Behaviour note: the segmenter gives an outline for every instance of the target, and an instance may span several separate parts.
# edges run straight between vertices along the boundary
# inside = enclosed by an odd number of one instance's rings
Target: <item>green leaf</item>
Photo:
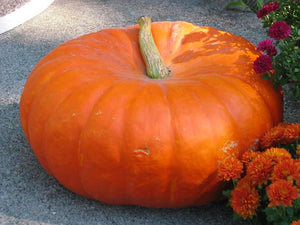
[[[278,211],[277,207],[273,207],[269,208],[269,207],[265,209],[265,212],[267,221],[272,222],[276,221],[280,221],[281,218],[279,214],[278,215]]]
[[[264,74],[263,74],[260,76],[264,79],[271,79],[269,75],[266,73]]]
[[[256,2],[258,9],[262,8],[264,4],[263,0],[256,0]]]
[[[232,190],[225,190],[221,193],[228,198],[232,197],[231,196],[231,194]]]
[[[289,216],[289,217],[293,217],[294,213],[294,209],[290,207],[288,207],[287,206],[286,211]]]
[[[282,225],[290,225],[290,223],[286,221],[283,221],[279,224]]]
[[[241,0],[237,0],[239,1],[234,1],[232,2],[227,4],[226,9],[228,9],[240,6],[243,7],[249,7]]]
[[[236,221],[240,220],[243,218],[241,217],[236,213],[234,212],[233,216],[233,220]]]
[[[300,210],[300,197],[299,197],[293,202],[293,206],[295,210],[296,209]]]

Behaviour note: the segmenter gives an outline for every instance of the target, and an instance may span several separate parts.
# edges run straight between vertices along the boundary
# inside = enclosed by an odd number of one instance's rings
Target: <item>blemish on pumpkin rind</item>
[[[232,150],[236,149],[238,146],[238,142],[236,141],[229,141],[231,142],[226,142],[222,148],[221,147],[221,151],[228,155],[231,155],[232,154]]]
[[[100,110],[94,114],[96,115],[94,116],[98,116],[102,114],[102,111]]]
[[[153,136],[155,137],[152,138],[156,141],[160,142],[161,141],[160,137]]]
[[[147,155],[151,154],[150,153],[150,150],[147,148],[143,149],[137,149],[133,151],[136,153],[141,153]]]

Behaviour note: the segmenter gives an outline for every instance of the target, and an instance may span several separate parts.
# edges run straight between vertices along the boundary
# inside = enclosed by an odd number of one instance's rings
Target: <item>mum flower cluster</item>
[[[273,69],[272,60],[270,56],[266,55],[262,55],[258,57],[254,62],[254,63],[253,67],[256,73],[263,73]]]
[[[291,31],[291,27],[286,22],[282,21],[277,21],[273,23],[269,29],[269,36],[274,39],[280,41],[278,40],[283,40],[287,38],[290,35]]]
[[[262,18],[272,12],[276,11],[279,7],[279,3],[276,1],[263,6],[262,8],[257,11],[257,16],[258,18]]]
[[[258,50],[266,52],[266,55],[260,56],[254,61],[254,68],[256,73],[263,73],[273,69],[272,60],[271,56],[275,56],[277,53],[276,47],[273,45],[273,41],[269,39],[266,39],[259,43],[257,49]],[[288,24],[284,21],[275,21],[270,27],[268,33],[269,37],[270,37],[278,41],[286,39],[290,35],[291,31],[291,28],[289,24]],[[257,17],[259,18],[263,18],[269,14],[269,13],[274,12],[279,9],[280,4],[276,1],[263,6],[262,8],[257,11]]]
[[[256,73],[261,75],[265,79],[270,79],[276,88],[287,84],[288,89],[293,95],[296,100],[300,102],[300,68],[299,64],[300,56],[300,5],[298,1],[292,0],[280,0],[276,1],[270,0],[268,4],[262,6],[256,13],[257,17],[262,20],[264,28],[267,28],[267,34],[269,37],[258,44],[257,50],[263,52],[263,55],[258,56],[254,62],[253,67]]]
[[[300,133],[300,124],[296,124],[282,123],[267,132],[263,137],[268,141],[267,148],[262,151],[246,151],[239,160],[233,155],[220,163],[218,173],[219,179],[225,181],[232,181],[234,188],[229,192],[225,192],[230,199],[230,205],[238,217],[249,220],[255,224],[284,224],[297,224],[297,219],[299,219],[300,211],[300,145],[298,145],[298,140]],[[282,144],[281,142],[293,144],[296,155],[291,154],[286,148],[275,146]],[[276,135],[278,130],[281,137]],[[273,137],[276,141],[272,140]]]
[[[269,39],[267,39],[265,40],[260,42],[257,48],[257,50],[261,51],[265,51],[269,56],[273,56],[277,55],[277,51],[274,45],[273,44],[273,40]]]
[[[276,146],[280,144],[290,144],[294,142],[298,139],[300,138],[300,124],[292,123],[281,123],[276,126],[272,128],[261,138],[260,143],[262,148],[264,149]]]

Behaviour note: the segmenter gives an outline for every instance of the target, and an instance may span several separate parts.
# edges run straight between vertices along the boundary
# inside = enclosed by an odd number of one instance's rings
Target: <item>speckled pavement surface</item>
[[[12,12],[21,7],[25,4],[31,0],[1,0],[0,3],[0,17],[6,15],[11,12]]]
[[[83,198],[67,190],[51,177],[42,169],[26,141],[20,127],[18,105],[23,86],[30,72],[38,61],[50,51],[61,43],[84,34],[106,28],[119,27],[135,24],[138,17],[142,15],[152,16],[153,21],[173,20],[184,20],[202,26],[210,26],[225,30],[244,37],[256,44],[266,36],[258,19],[250,11],[231,11],[225,10],[226,0],[211,1],[201,0],[151,0],[129,0],[125,1],[117,0],[57,0],[46,11],[12,30],[0,35],[0,181],[0,224],[64,224],[69,225],[86,224],[121,225],[125,224],[132,225],[144,224],[163,225],[214,225],[245,224],[247,223],[233,221],[231,211],[224,203],[214,203],[206,206],[181,209],[151,209],[133,206],[110,206],[94,201]],[[285,121],[300,122],[300,107],[293,102],[288,102],[286,106]]]

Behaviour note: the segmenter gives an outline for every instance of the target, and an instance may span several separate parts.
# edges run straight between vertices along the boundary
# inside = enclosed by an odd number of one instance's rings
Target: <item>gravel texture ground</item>
[[[3,16],[19,8],[31,0],[1,0],[0,5],[0,16]]]
[[[67,190],[45,172],[40,165],[31,150],[22,132],[19,120],[19,110],[18,105],[24,84],[30,72],[39,60],[55,47],[69,39],[105,28],[120,27],[135,24],[138,17],[142,15],[152,16],[153,21],[173,20],[184,20],[202,26],[210,26],[225,30],[244,37],[256,44],[265,37],[261,24],[252,12],[241,10],[225,10],[225,6],[228,1],[222,0],[207,1],[203,0],[154,0],[150,1],[146,0],[56,0],[45,12],[24,24],[10,31],[0,35],[0,181],[0,224],[70,224],[74,225],[81,224],[115,224],[126,225],[145,224],[212,225],[246,224],[247,223],[233,221],[231,211],[224,203],[214,203],[206,206],[181,209],[151,209],[133,206],[110,206],[94,201],[83,198]],[[285,104],[285,121],[300,122],[300,106],[291,101]]]

